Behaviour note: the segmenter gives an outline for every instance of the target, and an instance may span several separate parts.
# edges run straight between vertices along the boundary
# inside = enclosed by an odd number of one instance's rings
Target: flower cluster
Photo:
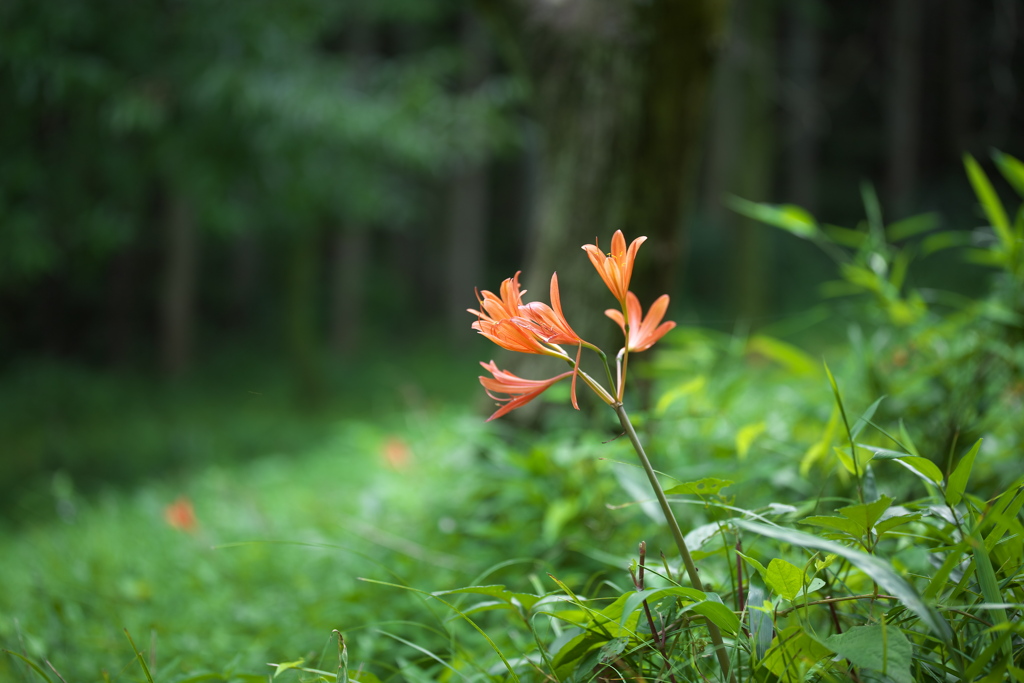
[[[613,394],[579,368],[583,347],[596,351],[603,359],[611,382],[611,374],[604,352],[579,337],[569,324],[563,312],[556,273],[552,275],[550,287],[550,305],[540,302],[524,303],[519,281],[520,272],[503,282],[497,295],[489,291],[478,292],[479,310],[469,310],[478,317],[471,327],[502,348],[518,352],[545,355],[561,358],[571,366],[571,370],[547,379],[539,380],[525,379],[498,368],[494,361],[481,364],[492,376],[481,376],[480,381],[490,397],[499,402],[500,407],[488,420],[493,420],[531,401],[552,385],[566,378],[572,378],[571,402],[578,409],[576,393],[577,380],[581,380],[609,405],[621,404],[625,380],[625,369],[629,353],[643,351],[649,348],[676,325],[670,321],[662,322],[670,300],[666,294],[658,298],[644,317],[638,298],[628,289],[637,252],[646,237],[638,237],[628,247],[620,230],[613,235],[610,253],[604,254],[596,244],[583,247],[601,277],[619,303],[620,310],[610,309],[604,312],[622,328],[625,342],[616,359],[618,381]],[[576,346],[574,357],[563,346]]]

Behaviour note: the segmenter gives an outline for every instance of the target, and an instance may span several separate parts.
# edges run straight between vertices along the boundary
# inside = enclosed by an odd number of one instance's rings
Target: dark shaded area
[[[490,290],[521,268],[533,294],[546,298],[547,273],[582,242],[607,243],[613,229],[656,237],[660,245],[638,267],[636,289],[646,301],[669,290],[676,320],[727,329],[763,327],[809,305],[833,266],[815,250],[729,211],[723,197],[801,204],[825,221],[855,228],[865,215],[857,185],[866,180],[878,190],[887,219],[940,210],[949,229],[971,229],[983,222],[963,174],[962,153],[985,158],[990,147],[1022,156],[1024,109],[1017,80],[1024,71],[1024,12],[1013,0],[898,0],[886,6],[757,0],[611,3],[483,0],[471,6],[422,0],[382,0],[372,3],[284,0],[245,3],[10,0],[0,7],[0,389],[17,417],[0,459],[11,483],[51,469],[103,470],[98,461],[55,453],[54,395],[75,394],[110,371],[161,395],[189,385],[198,397],[211,394],[198,380],[229,358],[231,386],[242,386],[258,367],[274,367],[283,405],[302,414],[359,403],[369,357],[400,368],[416,347],[467,348],[473,285]],[[598,288],[582,252],[577,267],[560,273],[570,315]],[[977,289],[981,270],[951,269],[938,256],[920,271],[951,288]],[[464,362],[455,385],[471,384],[477,366]],[[111,404],[137,401],[137,394],[117,390]]]

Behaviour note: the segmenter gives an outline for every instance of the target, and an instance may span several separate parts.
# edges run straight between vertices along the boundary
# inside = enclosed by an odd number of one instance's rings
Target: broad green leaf
[[[947,621],[932,607],[924,602],[915,589],[886,562],[879,558],[829,540],[796,530],[739,519],[733,523],[751,532],[798,546],[835,554],[841,556],[862,571],[886,591],[900,600],[905,607],[920,618],[924,625],[948,645],[952,642],[952,631]]]
[[[1024,198],[1024,163],[1012,156],[998,151],[993,151],[992,156],[1000,171],[1009,184],[1013,187],[1022,198]]]
[[[745,460],[753,443],[766,429],[766,422],[763,421],[755,423],[749,424],[743,427],[737,432],[736,439],[736,447],[739,460]]]
[[[797,594],[796,598],[799,599],[804,597],[819,590],[825,586],[825,581],[819,578],[814,578]]]
[[[946,503],[951,506],[955,506],[959,504],[963,496],[973,468],[974,461],[979,451],[983,439],[979,439],[959,462],[954,470],[949,476],[946,488],[945,497]]]
[[[785,230],[805,239],[811,239],[819,234],[817,223],[811,214],[801,207],[789,204],[783,205],[772,205],[754,202],[730,195],[726,201],[729,207],[738,213],[753,219]]]
[[[839,508],[837,512],[856,523],[859,530],[859,535],[864,536],[871,530],[884,513],[891,505],[893,500],[887,496],[882,496],[877,500],[872,502]]]
[[[898,527],[917,520],[921,517],[920,513],[914,513],[903,515],[895,515],[879,521],[875,525],[875,530],[879,537],[880,537],[889,531]]]
[[[626,648],[630,640],[630,637],[619,637],[608,642],[599,649],[599,663],[605,664],[617,658]]]
[[[827,647],[804,631],[802,627],[798,625],[786,628],[778,634],[762,663],[768,669],[784,683],[802,683],[805,679],[806,673],[822,659],[832,654]]]
[[[707,594],[692,588],[684,587],[661,588],[649,589],[627,593],[623,597],[621,620],[623,624],[640,606],[645,599],[650,603],[669,596],[674,596],[693,602],[703,601],[707,598]]]
[[[683,610],[694,612],[703,616],[722,630],[731,635],[739,634],[740,622],[736,614],[720,601],[713,599],[718,597],[714,594],[709,592],[707,600],[689,605]]]
[[[1005,250],[1010,253],[1014,247],[1014,243],[1009,220],[1004,208],[988,178],[980,166],[971,155],[967,154],[964,157],[964,163],[970,182],[983,209]]]
[[[891,242],[896,242],[936,228],[940,222],[940,217],[938,213],[930,212],[912,216],[890,224],[886,228],[886,233],[887,239]]]
[[[804,376],[813,375],[817,370],[816,361],[808,354],[794,345],[766,335],[755,335],[748,340],[746,346],[746,354],[751,355],[759,355],[777,363],[796,375]]]
[[[697,481],[684,483],[673,487],[665,491],[665,495],[697,495],[704,496],[717,494],[723,489],[734,483],[733,481],[714,478],[705,478]]]
[[[794,600],[803,588],[803,571],[794,565],[782,559],[776,558],[771,560],[765,573],[764,579],[768,588],[775,593],[790,601]]]
[[[912,657],[912,645],[898,627],[883,625],[854,626],[844,633],[830,636],[824,642],[829,648],[856,666],[880,672],[898,683],[915,683],[911,673]]]

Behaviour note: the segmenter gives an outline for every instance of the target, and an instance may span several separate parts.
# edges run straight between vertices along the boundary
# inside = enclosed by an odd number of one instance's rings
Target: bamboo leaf
[[[974,461],[979,451],[983,439],[979,439],[972,447],[969,451],[960,461],[949,477],[946,488],[945,499],[948,505],[955,506],[959,504],[962,499],[964,493],[973,467]]]
[[[1014,246],[1010,223],[1006,212],[987,176],[974,158],[967,153],[964,157],[964,163],[968,176],[977,198],[1006,252],[1011,252]]]

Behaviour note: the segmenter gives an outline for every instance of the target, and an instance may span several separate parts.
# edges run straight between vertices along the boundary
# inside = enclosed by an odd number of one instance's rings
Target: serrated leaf
[[[832,650],[856,666],[880,672],[889,677],[896,683],[915,683],[911,673],[912,655],[912,646],[899,628],[887,625],[868,625],[866,626],[854,626],[844,633],[830,636],[824,642]]]
[[[767,586],[770,590],[788,600],[793,601],[803,588],[803,571],[799,568],[784,560],[776,558],[771,560],[765,573],[764,579]]]
[[[714,478],[705,478],[697,481],[684,483],[673,487],[665,491],[665,495],[698,495],[702,496],[711,495],[716,495],[723,489],[734,483],[733,481]]]
[[[974,461],[979,451],[983,439],[979,439],[968,452],[960,461],[949,477],[946,488],[945,499],[948,505],[953,506],[958,505],[961,501],[971,474],[973,467]]]
[[[900,600],[905,607],[920,618],[924,625],[948,645],[952,642],[952,631],[947,621],[932,607],[925,603],[915,589],[886,562],[879,558],[829,540],[820,538],[797,530],[763,524],[737,518],[734,523],[750,532],[799,546],[835,554],[841,556],[862,571],[885,590]]]

